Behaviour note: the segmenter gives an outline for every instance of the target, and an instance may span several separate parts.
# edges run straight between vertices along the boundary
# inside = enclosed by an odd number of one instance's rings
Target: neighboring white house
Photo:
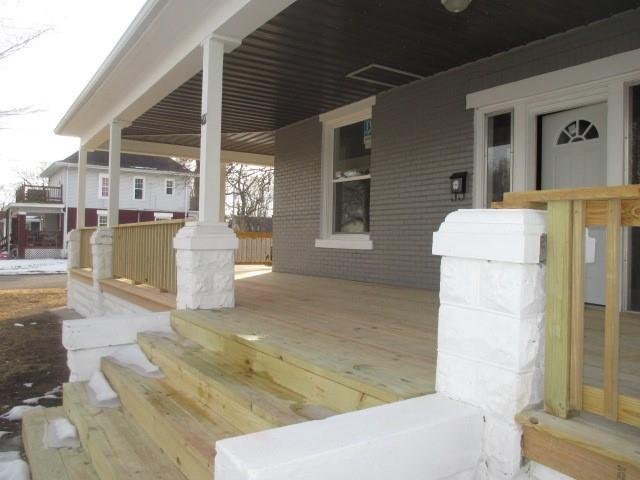
[[[120,209],[120,223],[128,223],[173,218],[183,218],[188,211],[191,191],[189,186],[194,174],[177,162],[167,157],[158,157],[129,154],[123,154],[121,160],[122,170],[119,189]],[[85,226],[106,226],[106,215],[109,193],[108,152],[97,151],[88,153]],[[76,227],[77,192],[77,152],[65,159],[53,163],[43,171],[42,176],[49,179],[49,186],[63,186],[63,202],[69,211],[66,232]]]
[[[1,236],[10,239],[10,248],[18,257],[55,257],[63,255],[67,233],[76,227],[77,209],[77,170],[78,154],[75,153],[67,158],[50,164],[40,175],[48,180],[48,186],[23,185],[16,191],[16,201],[6,206]],[[121,160],[122,171],[119,188],[119,223],[131,223],[147,221],[184,218],[189,209],[193,173],[179,163],[167,157],[123,154]],[[88,153],[85,226],[106,226],[109,193],[108,152],[96,151]]]

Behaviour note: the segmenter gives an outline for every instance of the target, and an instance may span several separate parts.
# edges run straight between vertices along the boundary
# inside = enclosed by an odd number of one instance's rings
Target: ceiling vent
[[[346,75],[346,77],[374,84],[390,87],[397,87],[424,78],[423,76],[378,64],[370,64]]]

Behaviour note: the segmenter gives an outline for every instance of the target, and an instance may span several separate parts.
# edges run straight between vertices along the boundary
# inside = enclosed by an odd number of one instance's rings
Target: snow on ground
[[[28,464],[20,458],[19,452],[15,451],[9,452],[0,452],[0,480],[30,480]]]
[[[35,274],[47,274],[66,273],[67,269],[67,259],[33,259],[31,260],[0,260],[0,275],[12,275]]]
[[[21,421],[24,413],[30,410],[43,407],[39,406],[19,405],[14,407],[6,413],[0,416],[0,418],[10,421]]]
[[[62,418],[57,418],[47,424],[45,429],[44,442],[45,448],[78,448],[80,444],[77,434],[76,428],[71,424],[67,418],[61,417]]]

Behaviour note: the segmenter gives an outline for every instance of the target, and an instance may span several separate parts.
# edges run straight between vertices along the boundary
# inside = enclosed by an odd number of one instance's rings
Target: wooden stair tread
[[[433,392],[435,385],[423,383],[424,371],[429,368],[428,362],[411,355],[390,351],[361,343],[354,344],[353,340],[335,336],[306,327],[302,321],[299,325],[279,323],[276,313],[270,316],[245,308],[237,307],[229,310],[211,311],[172,311],[171,316],[172,326],[178,333],[191,338],[191,330],[194,335],[194,340],[215,351],[220,351],[222,340],[226,339],[249,347],[262,353],[285,360],[289,363],[305,370],[356,390],[383,402],[393,402]],[[333,355],[325,355],[328,349]]]
[[[67,418],[63,407],[54,407],[43,409],[35,409],[25,413],[22,423],[22,439],[30,467],[32,480],[99,480],[91,464],[90,458],[82,448],[62,448],[58,449],[50,448],[45,448],[43,441],[46,425],[54,419],[62,417]]]
[[[240,426],[229,417],[229,421],[245,432],[254,431],[310,420],[296,412],[306,404],[304,397],[275,383],[265,376],[250,371],[242,366],[232,363],[221,355],[203,348],[176,335],[171,336],[148,333],[138,335],[138,343],[153,363],[158,364],[173,384],[181,384],[180,391],[185,391],[183,387],[188,388],[188,383],[196,383],[196,388],[191,388],[192,394],[195,392],[198,399],[208,406],[214,408],[216,402],[231,402],[236,408],[259,417],[254,425]],[[209,387],[203,390],[202,386]]]
[[[239,431],[219,417],[214,423],[201,406],[173,389],[166,380],[142,377],[130,369],[104,357],[102,363],[102,371],[118,394],[125,409],[168,456],[181,471],[190,479],[212,479],[216,440],[239,435]]]
[[[86,382],[64,384],[63,405],[68,417],[77,428],[82,444],[91,459],[94,469],[101,480],[120,480],[128,478],[135,478],[139,480],[177,480],[186,478],[151,440],[120,408],[99,408],[91,405],[86,394]]]

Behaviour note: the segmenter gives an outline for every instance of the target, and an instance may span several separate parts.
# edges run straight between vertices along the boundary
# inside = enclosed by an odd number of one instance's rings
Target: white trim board
[[[640,48],[578,65],[535,76],[468,94],[466,98],[467,109],[493,106],[508,102],[527,101],[538,95],[547,94],[552,91],[560,91],[564,89],[570,89],[580,86],[584,87],[593,82],[609,83],[613,78],[628,76],[635,77],[640,71]]]
[[[485,208],[486,190],[486,117],[491,114],[507,110],[513,111],[513,122],[512,191],[536,190],[537,176],[537,118],[541,115],[603,102],[607,104],[607,161],[606,184],[612,186],[630,183],[629,87],[640,82],[640,49],[634,50],[469,94],[466,98],[467,108],[474,108],[474,169],[473,208]],[[621,305],[627,305],[629,273],[629,262],[623,262],[622,269]],[[623,235],[623,258],[629,258],[629,235]]]

